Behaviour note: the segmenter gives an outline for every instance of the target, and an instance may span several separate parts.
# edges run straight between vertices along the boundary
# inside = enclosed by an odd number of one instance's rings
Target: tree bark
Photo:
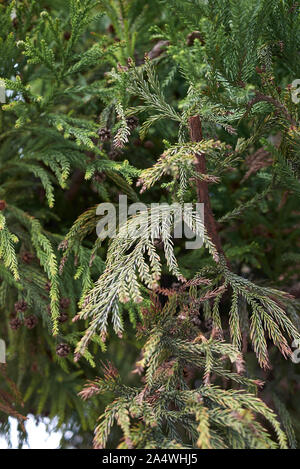
[[[204,224],[208,234],[216,248],[218,254],[223,256],[227,262],[222,246],[217,227],[217,223],[214,217],[211,207],[210,198],[208,188],[208,183],[204,181],[197,179],[196,182],[197,199],[199,203],[204,203]],[[190,138],[192,142],[198,142],[202,140],[202,127],[200,117],[197,115],[189,118],[189,122]],[[204,153],[196,153],[196,158],[197,160],[195,166],[197,172],[201,174],[206,174],[206,161]]]

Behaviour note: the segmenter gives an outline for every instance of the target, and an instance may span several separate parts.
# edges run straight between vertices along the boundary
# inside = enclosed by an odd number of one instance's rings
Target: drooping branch
[[[281,112],[290,123],[296,127],[297,123],[293,117],[290,114],[286,108],[282,103],[270,96],[265,95],[259,91],[255,91],[255,96],[248,104],[246,113],[244,117],[248,114],[252,107],[256,104],[263,101],[267,102],[271,104],[277,108],[279,112]]]

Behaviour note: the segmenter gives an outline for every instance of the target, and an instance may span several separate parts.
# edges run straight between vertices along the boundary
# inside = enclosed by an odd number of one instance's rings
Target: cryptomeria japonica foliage
[[[6,364],[1,364],[0,414],[1,432],[9,439],[10,416],[19,419],[20,446],[26,437],[26,416],[49,417],[62,432],[61,447],[91,447],[102,448],[297,448],[300,408],[296,398],[300,383],[297,349],[300,338],[299,304],[300,290],[299,200],[300,192],[298,101],[294,81],[300,78],[299,4],[292,0],[132,0],[0,1],[0,69],[2,100],[0,111],[0,338],[6,340]],[[150,204],[204,204],[203,247],[187,250],[184,239],[175,239],[169,229],[171,213],[161,210],[154,219],[150,214]],[[110,202],[117,208],[120,195],[126,195],[129,203],[143,202],[149,209],[128,218],[111,240],[96,236],[98,203]],[[184,217],[184,222],[197,234],[196,212]],[[130,235],[137,224],[140,228],[138,238]]]

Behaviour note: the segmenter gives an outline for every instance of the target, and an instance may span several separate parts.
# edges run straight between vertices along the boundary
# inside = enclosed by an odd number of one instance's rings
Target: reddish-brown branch
[[[248,103],[247,107],[246,116],[250,110],[253,106],[255,104],[263,101],[268,102],[275,106],[279,111],[283,113],[286,118],[292,125],[296,126],[298,124],[295,120],[290,114],[286,108],[282,103],[270,96],[265,95],[257,91],[255,91],[255,97]]]
[[[204,203],[204,222],[207,232],[216,248],[219,254],[223,255],[225,259],[225,257],[220,238],[218,233],[217,224],[214,217],[211,207],[209,194],[208,187],[208,183],[204,181],[197,179],[196,182],[197,199],[199,203]],[[189,123],[190,137],[192,142],[198,142],[202,140],[202,129],[200,117],[197,115],[189,118]],[[196,155],[197,161],[195,166],[196,170],[199,174],[206,174],[206,161],[204,153],[197,153]]]

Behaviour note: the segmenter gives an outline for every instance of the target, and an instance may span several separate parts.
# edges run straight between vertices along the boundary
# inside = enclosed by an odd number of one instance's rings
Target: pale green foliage
[[[164,176],[167,175],[172,177],[172,182],[167,186],[171,189],[179,181],[178,196],[181,200],[191,180],[202,180],[208,182],[217,182],[220,180],[217,176],[205,174],[201,174],[195,171],[195,161],[197,153],[213,154],[217,155],[218,152],[225,151],[225,145],[220,142],[210,141],[209,140],[195,143],[178,144],[170,147],[163,153],[155,165],[143,171],[140,176],[139,185],[142,185],[142,191],[150,188]]]
[[[152,316],[152,328],[148,332],[148,338],[142,351],[142,359],[137,364],[139,371],[145,370],[146,382],[143,388],[126,387],[121,381],[117,371],[110,365],[104,368],[104,377],[88,383],[80,395],[85,399],[111,391],[117,397],[105,410],[95,431],[94,444],[96,448],[104,448],[107,444],[112,427],[116,423],[120,426],[124,437],[124,442],[120,444],[119,448],[185,448],[198,447],[203,449],[248,448],[287,448],[286,438],[273,412],[259,399],[249,392],[240,390],[224,390],[217,386],[209,384],[208,374],[217,373],[225,379],[231,379],[253,389],[259,383],[229,371],[219,364],[219,357],[241,364],[241,354],[233,345],[212,339],[206,340],[204,336],[195,336],[197,330],[188,325],[188,321],[177,319],[173,301],[160,313],[154,310]],[[189,367],[201,370],[205,384],[193,390],[189,388],[180,371],[183,366],[188,374]],[[260,414],[273,426],[278,439],[278,445],[271,439],[263,425],[255,417]],[[189,339],[182,337],[189,330]]]
[[[4,216],[0,213],[0,258],[2,258],[4,262],[4,266],[8,268],[13,274],[15,280],[20,280],[18,269],[18,263],[17,258],[15,253],[14,244],[18,242],[18,238],[14,235],[10,233],[6,225],[6,221]]]
[[[121,334],[123,330],[122,320],[119,309],[119,301],[126,304],[130,299],[139,304],[142,300],[140,282],[144,283],[150,290],[158,287],[162,266],[155,244],[155,239],[161,239],[168,268],[179,280],[185,281],[179,269],[174,252],[171,228],[177,223],[185,222],[192,232],[199,236],[204,236],[204,243],[214,258],[219,257],[204,228],[200,215],[192,209],[188,211],[186,207],[181,207],[178,203],[172,206],[164,205],[145,210],[130,218],[127,222],[120,226],[119,230],[109,247],[105,271],[87,296],[84,307],[79,316],[85,318],[91,318],[91,322],[86,334],[78,346],[77,351],[84,350],[91,337],[98,329],[105,339],[107,328],[108,315],[112,310],[112,320],[116,333]]]

